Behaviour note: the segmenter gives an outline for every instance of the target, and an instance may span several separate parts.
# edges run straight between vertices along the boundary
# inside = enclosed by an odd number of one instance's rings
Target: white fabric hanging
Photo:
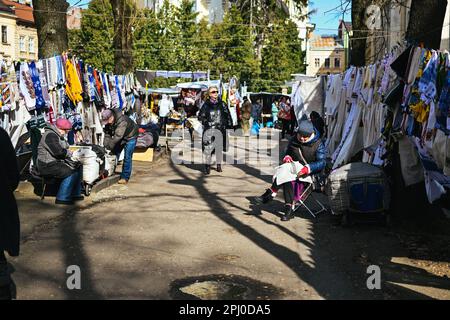
[[[21,63],[20,68],[20,91],[25,101],[25,104],[28,110],[31,111],[35,110],[36,102],[35,93],[31,76],[28,65],[27,63]]]
[[[336,114],[337,109],[339,106],[341,98],[342,90],[343,79],[342,79],[341,75],[332,75],[334,76],[330,76],[330,85],[328,90],[326,94],[326,98],[324,107],[327,115],[332,116]]]

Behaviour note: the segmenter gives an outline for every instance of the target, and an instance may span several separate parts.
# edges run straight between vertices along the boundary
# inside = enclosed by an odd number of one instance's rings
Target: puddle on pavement
[[[266,300],[279,298],[282,294],[282,290],[269,284],[260,282],[246,277],[234,275],[210,275],[208,276],[194,277],[176,280],[171,283],[171,294],[172,298],[177,299],[202,300]]]

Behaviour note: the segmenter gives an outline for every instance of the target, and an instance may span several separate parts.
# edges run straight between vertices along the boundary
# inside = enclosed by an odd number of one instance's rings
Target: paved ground
[[[115,299],[169,299],[183,297],[177,289],[177,285],[192,283],[192,279],[229,281],[248,289],[243,297],[258,299],[450,299],[450,266],[448,258],[418,255],[427,251],[414,235],[407,235],[376,225],[360,225],[347,228],[331,225],[331,216],[325,215],[314,221],[304,213],[290,223],[281,223],[278,211],[283,208],[281,198],[262,209],[253,205],[249,197],[260,194],[267,187],[270,177],[261,175],[254,167],[247,165],[225,166],[222,175],[213,170],[211,176],[205,177],[197,165],[175,165],[166,157],[153,164],[135,163],[133,178],[127,186],[115,185],[93,196],[79,207],[63,208],[55,206],[51,197],[41,202],[27,190],[17,194],[23,228],[21,256],[10,260],[13,267],[18,299]],[[66,267],[76,265],[81,268],[82,290],[68,290],[66,284]],[[367,267],[374,264],[381,267],[381,290],[367,290]],[[209,281],[204,287],[189,289],[199,297],[213,297],[221,289],[211,288]],[[233,142],[243,146],[242,137]],[[443,237],[442,244],[447,245],[448,238]]]

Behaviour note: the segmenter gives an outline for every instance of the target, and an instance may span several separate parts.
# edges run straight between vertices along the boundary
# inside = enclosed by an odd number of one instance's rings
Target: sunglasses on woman
[[[219,92],[217,91],[211,91],[210,93],[212,94],[217,93]]]

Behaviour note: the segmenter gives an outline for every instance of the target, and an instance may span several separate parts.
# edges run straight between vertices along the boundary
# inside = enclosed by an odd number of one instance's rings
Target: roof
[[[33,24],[34,26],[34,21],[33,8],[30,6],[16,2],[8,0],[1,0],[2,3],[10,7],[14,7],[15,15],[17,16],[17,20],[24,23],[29,24]]]
[[[352,29],[352,23],[350,22],[348,22],[341,20],[340,19],[339,28],[342,26],[343,26],[349,31],[353,30]]]
[[[10,13],[14,14],[14,9],[13,11],[10,7],[5,4],[4,4],[2,0],[0,0],[0,12],[3,12]]]
[[[333,36],[314,36],[310,41],[311,50],[330,50],[343,49],[343,45],[337,41],[335,37]]]

